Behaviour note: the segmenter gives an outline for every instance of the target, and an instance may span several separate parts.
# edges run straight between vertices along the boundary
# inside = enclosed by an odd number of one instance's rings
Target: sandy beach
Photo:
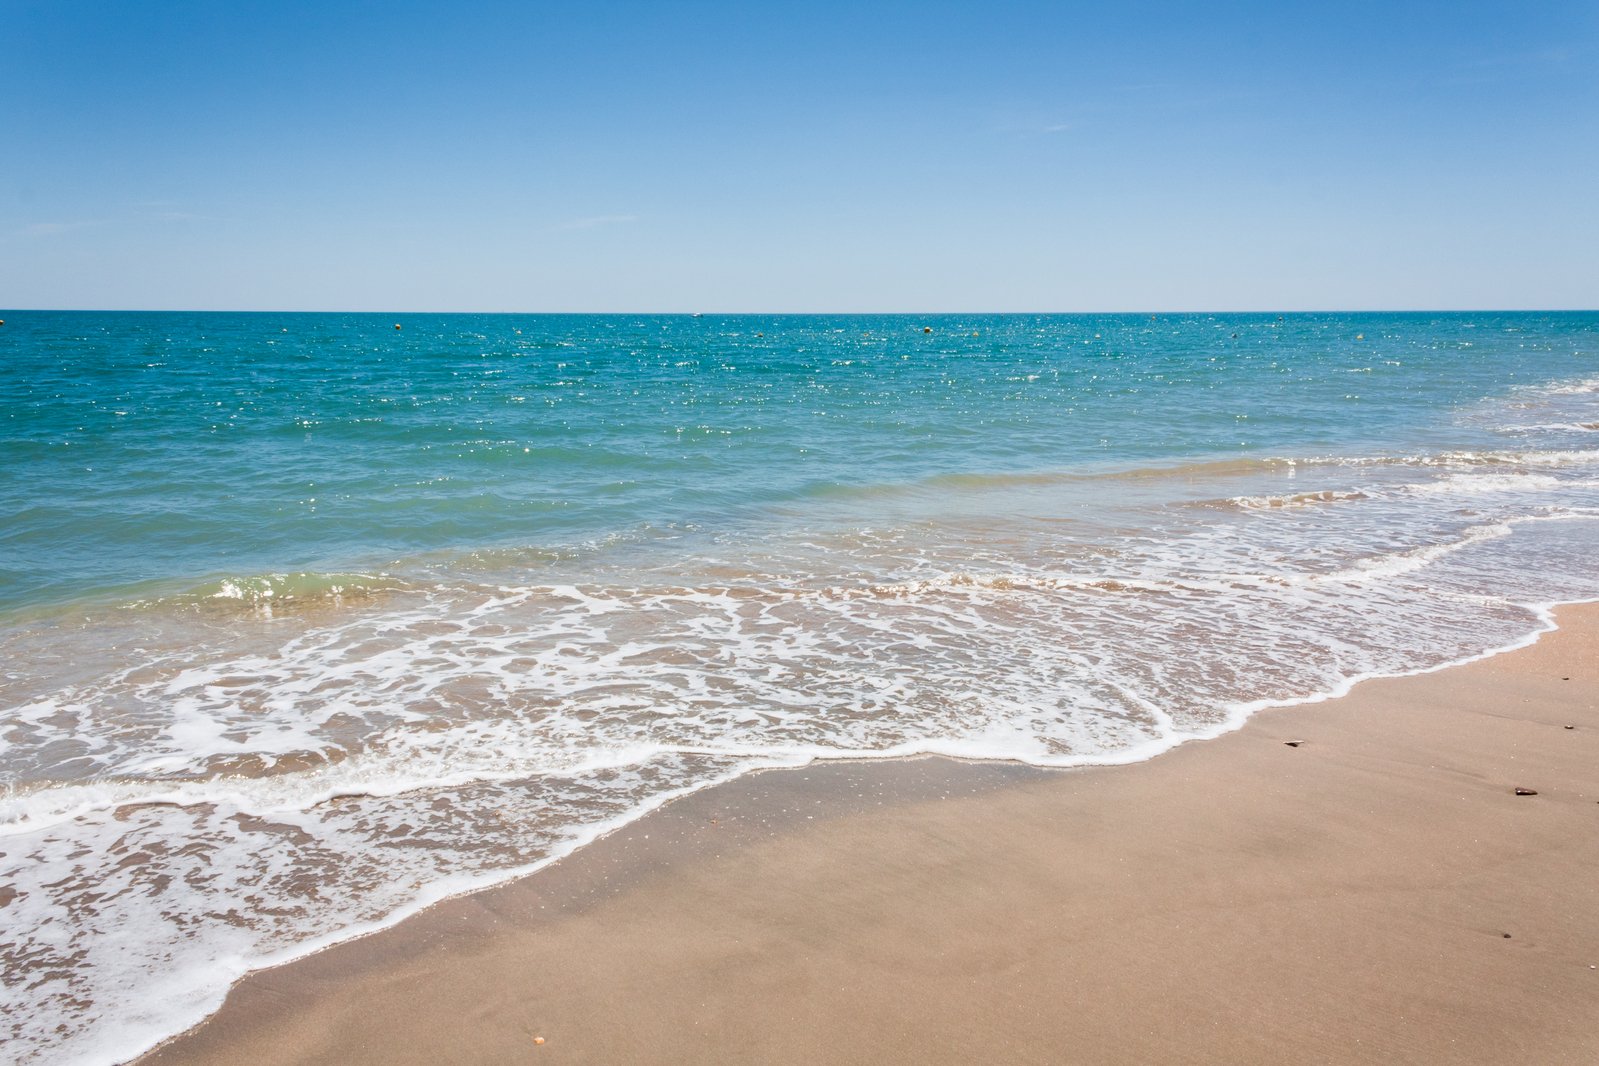
[[[1560,628],[1525,649],[1427,675],[1367,682],[1337,701],[1260,713],[1240,731],[1132,766],[1057,772],[935,759],[830,764],[754,775],[676,802],[529,878],[442,904],[390,930],[242,980],[213,1019],[140,1060],[145,1063],[777,1062],[1596,1063],[1599,1044],[1599,605],[1560,609]]]
[[[1599,24],[1593,3],[1366,9],[1285,4],[351,4],[7,4],[6,169],[0,188],[0,1066],[519,1064],[1456,1064],[1599,1066],[1599,235]]]

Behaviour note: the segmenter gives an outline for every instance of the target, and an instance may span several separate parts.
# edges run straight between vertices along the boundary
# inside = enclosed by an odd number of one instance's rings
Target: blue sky
[[[1599,3],[969,3],[761,5],[701,3],[157,3],[0,0],[0,307],[589,311],[843,311],[1599,307]]]

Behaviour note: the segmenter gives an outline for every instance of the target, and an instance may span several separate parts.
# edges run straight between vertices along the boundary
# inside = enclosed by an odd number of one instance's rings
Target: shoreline
[[[623,815],[588,826],[549,855],[530,863],[485,874],[440,879],[403,907],[379,920],[355,923],[256,960],[253,965],[224,976],[229,989],[255,974],[287,967],[360,939],[382,935],[444,903],[493,890],[545,872],[609,837],[675,803],[709,790],[724,789],[750,776],[778,772],[797,772],[834,764],[876,765],[930,759],[947,760],[959,765],[990,765],[1020,767],[1046,774],[1139,765],[1165,756],[1196,741],[1213,741],[1245,727],[1258,714],[1339,700],[1366,682],[1422,676],[1486,660],[1531,646],[1560,628],[1555,615],[1562,610],[1599,603],[1599,599],[1575,599],[1521,605],[1536,616],[1538,626],[1511,643],[1402,673],[1370,673],[1350,676],[1333,689],[1304,696],[1248,701],[1230,705],[1226,717],[1209,729],[1160,746],[1144,745],[1107,757],[1087,757],[1083,761],[1051,764],[1001,756],[985,757],[949,751],[925,750],[823,753],[802,762],[737,769],[723,777],[664,794]],[[205,1025],[225,1003],[225,996],[177,1030],[155,1025],[133,1042],[139,1050],[127,1055],[113,1051],[91,1060],[97,1062],[134,1062]],[[160,798],[137,802],[165,802]]]
[[[1141,762],[1061,771],[1008,762],[991,763],[943,758],[830,760],[776,774],[757,771],[680,797],[537,869],[538,877],[523,875],[433,904],[393,924],[272,968],[254,970],[234,985],[220,1011],[146,1055],[140,1062],[218,1061],[247,1056],[265,1061],[317,1061],[311,1048],[346,1031],[348,1019],[319,1028],[282,1005],[299,1000],[314,1020],[358,1002],[372,1008],[371,989],[388,986],[426,959],[441,966],[454,954],[478,954],[504,960],[507,923],[525,950],[530,937],[558,941],[623,904],[648,909],[689,881],[706,891],[726,891],[727,868],[773,850],[779,855],[838,847],[838,838],[855,838],[883,819],[927,817],[939,806],[977,805],[967,818],[992,819],[980,809],[1013,806],[1017,796],[1034,791],[1068,794],[1145,788],[1137,779],[1194,775],[1214,786],[1225,785],[1225,765],[1240,760],[1235,750],[1258,747],[1262,735],[1296,727],[1310,735],[1333,708],[1355,702],[1379,686],[1460,689],[1460,672],[1502,673],[1506,662],[1547,657],[1549,646],[1585,643],[1590,661],[1599,642],[1599,606],[1574,603],[1544,612],[1546,625],[1517,645],[1399,677],[1351,681],[1343,693],[1239,710],[1242,723],[1203,745],[1182,744]],[[579,1030],[553,1023],[540,1053],[561,1056]],[[458,1043],[452,1058],[496,1059],[510,1047]],[[624,1053],[650,1061],[682,1061],[658,1041]],[[1027,854],[1062,842],[1028,838],[1024,832],[1014,842]],[[1096,812],[1122,821],[1138,813],[1137,803]],[[1323,709],[1289,716],[1272,713],[1313,701]],[[401,1035],[403,1046],[369,1054],[392,1061],[413,1044]],[[698,1047],[691,1059],[739,1050],[712,1045]],[[1589,692],[1591,736],[1599,733],[1591,708],[1592,678],[1570,691]],[[690,985],[704,976],[692,964],[677,976]],[[297,1031],[299,1040],[271,1042],[274,1032]],[[1315,741],[1283,751],[1300,756],[1320,746]],[[918,883],[895,886],[914,903]],[[670,931],[645,929],[640,935],[671,940]],[[1586,730],[1560,730],[1568,739]]]

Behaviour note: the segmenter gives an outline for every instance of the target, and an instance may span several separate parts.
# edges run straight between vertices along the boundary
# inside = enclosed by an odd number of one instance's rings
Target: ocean
[[[1524,643],[1549,626],[1552,603],[1599,598],[1599,313],[774,316],[238,314],[5,311],[0,319],[0,1039],[17,1062],[115,1063],[204,1018],[240,974],[391,923],[440,897],[531,871],[672,798],[763,767],[927,753],[1063,767],[1135,761],[1234,728],[1255,708],[1329,698],[1365,677],[1417,672]]]

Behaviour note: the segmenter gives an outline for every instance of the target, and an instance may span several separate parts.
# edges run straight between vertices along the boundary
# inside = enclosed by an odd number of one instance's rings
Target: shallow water
[[[203,1016],[239,972],[389,920],[440,894],[530,868],[673,796],[763,765],[926,751],[1063,766],[1138,759],[1232,726],[1250,706],[1341,691],[1355,677],[1418,670],[1521,641],[1544,624],[1543,603],[1599,596],[1599,317],[1593,314],[859,317],[405,316],[311,315],[5,314],[0,379],[0,894],[8,1044],[26,1061],[114,1061]]]

